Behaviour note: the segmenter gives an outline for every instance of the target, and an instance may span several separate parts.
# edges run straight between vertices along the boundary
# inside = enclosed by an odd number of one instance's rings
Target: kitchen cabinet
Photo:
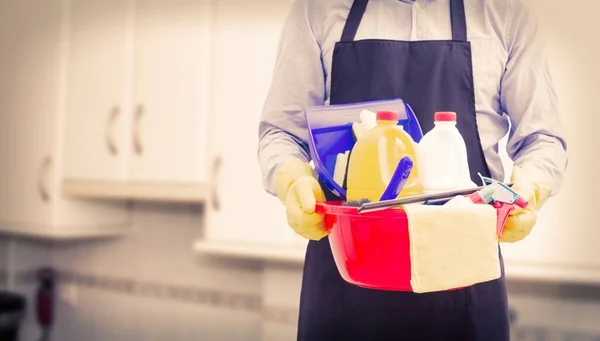
[[[205,0],[136,0],[133,76],[134,131],[133,142],[133,155],[130,166],[130,180],[138,182],[155,182],[166,183],[171,182],[200,184],[206,181],[207,126],[209,95],[209,57],[210,9],[209,2]]]
[[[198,202],[204,200],[206,180],[209,61],[210,1],[206,0],[84,0],[72,0],[70,14],[71,19],[67,86],[65,144],[65,190],[67,194],[90,197],[107,197]]]
[[[68,55],[67,64],[65,138],[64,151],[65,158],[64,175],[66,179],[80,179],[100,181],[125,181],[127,172],[127,136],[126,132],[127,106],[127,76],[126,71],[130,52],[128,41],[132,33],[131,29],[133,5],[133,0],[94,0],[90,1],[74,0],[70,2],[68,37]]]
[[[279,37],[284,19],[292,1],[273,0],[261,1],[259,6],[254,2],[243,3],[235,0],[218,1],[213,29],[213,104],[211,110],[210,149],[212,158],[210,195],[207,199],[206,218],[203,236],[196,244],[197,251],[234,256],[291,261],[302,261],[307,240],[296,235],[287,223],[284,206],[273,196],[266,193],[261,184],[261,173],[256,157],[258,120],[268,91],[276,57]]]
[[[5,52],[0,55],[0,121],[0,193],[0,233],[41,238],[60,239],[83,238],[113,235],[123,233],[128,225],[127,209],[122,205],[70,200],[61,195],[59,188],[61,169],[61,130],[65,66],[64,61],[66,20],[64,2],[60,0],[37,1],[33,0],[7,0],[0,3],[0,50]]]

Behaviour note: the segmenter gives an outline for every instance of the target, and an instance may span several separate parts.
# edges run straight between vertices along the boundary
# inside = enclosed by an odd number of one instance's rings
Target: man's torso
[[[502,114],[500,103],[500,83],[509,58],[510,42],[508,30],[514,25],[515,18],[509,5],[512,0],[465,0],[468,39],[471,43],[477,118],[482,146],[491,169],[492,176],[503,178],[504,174],[495,148],[498,142],[508,131],[509,126],[508,121]],[[370,0],[354,40],[369,39],[383,39],[407,41],[426,40],[450,40],[452,36],[449,0],[417,0],[411,5],[409,1],[387,0]],[[308,16],[311,20],[310,24],[316,39],[321,48],[323,65],[326,78],[326,104],[329,100],[330,80],[332,58],[335,44],[340,38],[350,8],[353,0],[330,0],[326,1],[310,0],[311,4]]]

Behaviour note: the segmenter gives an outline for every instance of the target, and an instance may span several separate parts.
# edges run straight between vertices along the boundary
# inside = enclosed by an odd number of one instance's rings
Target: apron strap
[[[467,41],[467,29],[464,2],[463,0],[450,0],[451,21],[452,35],[452,39],[458,41]]]
[[[350,42],[354,40],[364,13],[368,4],[368,0],[354,0],[347,19],[344,26],[341,38],[341,42]],[[467,31],[466,18],[463,0],[450,0],[451,23],[452,33],[452,39],[459,41],[467,41]]]
[[[352,5],[347,19],[345,23],[341,38],[341,42],[352,42],[354,39],[357,32],[364,13],[368,4],[368,0],[354,0]]]

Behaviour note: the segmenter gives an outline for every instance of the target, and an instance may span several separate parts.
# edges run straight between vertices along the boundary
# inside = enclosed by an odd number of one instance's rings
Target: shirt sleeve
[[[501,105],[504,112],[509,116],[511,123],[507,144],[507,153],[514,163],[534,176],[536,181],[549,182],[552,196],[559,191],[568,162],[565,132],[553,83],[546,55],[546,50],[538,22],[530,9],[520,0],[512,0],[509,16],[511,21],[508,26],[509,56],[501,86]]]
[[[307,144],[308,134],[306,121],[303,111],[307,106],[324,105],[325,80],[321,58],[321,49],[313,33],[309,19],[311,9],[307,0],[295,0],[283,24],[271,85],[260,118],[258,131],[259,137],[257,154],[262,174],[262,181],[264,189],[272,195],[276,195],[273,184],[274,174],[283,161],[290,158],[297,158],[306,162],[310,160]]]

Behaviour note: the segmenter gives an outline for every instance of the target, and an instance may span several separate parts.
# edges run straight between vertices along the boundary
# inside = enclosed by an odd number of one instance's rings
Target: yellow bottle
[[[416,144],[409,135],[398,125],[399,113],[391,111],[378,111],[377,116],[377,125],[356,141],[351,153],[348,167],[347,182],[347,201],[355,201],[365,199],[372,201],[379,201],[392,177],[399,162],[404,156],[409,155],[413,160],[413,168],[398,198],[404,198],[423,194],[423,187],[418,175],[418,170],[416,164]]]

